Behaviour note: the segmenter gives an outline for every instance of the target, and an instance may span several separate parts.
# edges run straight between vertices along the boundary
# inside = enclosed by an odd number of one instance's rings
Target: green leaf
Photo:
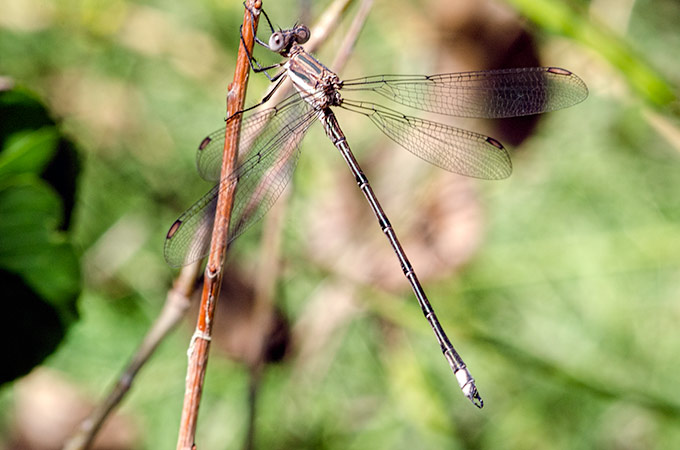
[[[21,87],[17,87],[9,91],[0,92],[0,145],[5,146],[6,140],[14,134],[26,130],[37,130],[47,126],[54,126],[54,121],[50,119],[49,115],[37,96],[32,92]]]
[[[27,282],[47,300],[56,305],[68,303],[78,293],[80,280],[78,262],[74,252],[64,233],[56,230],[62,220],[60,199],[46,183],[36,177],[23,176],[12,179],[12,183],[0,188],[0,263],[0,267],[22,275]]]
[[[75,188],[79,167],[76,148],[67,140],[62,138],[44,107],[35,97],[24,91],[0,92],[0,202],[0,294],[3,310],[0,320],[1,340],[9,344],[5,352],[6,364],[0,365],[0,383],[9,381],[28,372],[52,353],[65,336],[66,330],[77,316],[76,306],[81,287],[79,262],[67,231],[75,196]]]
[[[0,177],[12,174],[30,173],[41,174],[54,155],[58,138],[56,130],[52,127],[46,127],[39,130],[33,131],[24,131],[13,134],[0,155]]]

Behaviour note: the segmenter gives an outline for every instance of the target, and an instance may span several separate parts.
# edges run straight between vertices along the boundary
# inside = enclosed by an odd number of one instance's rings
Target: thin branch
[[[261,245],[259,277],[255,284],[255,300],[257,304],[266,304],[271,310],[271,299],[276,278],[276,267],[278,263],[281,228],[286,201],[286,190],[265,217],[265,224],[263,230],[263,237]],[[318,48],[338,26],[342,14],[352,0],[336,0],[324,13],[312,29],[310,41],[305,45],[307,51],[312,52]],[[373,0],[363,0],[346,36],[337,53],[333,63],[333,68],[339,72],[343,69],[349,57],[370,10]],[[279,89],[270,100],[268,104],[288,94],[285,89]]]
[[[134,355],[105,400],[84,419],[72,436],[64,445],[64,450],[83,450],[90,446],[105,421],[126,395],[141,367],[146,363],[160,343],[180,322],[191,303],[190,298],[199,270],[199,262],[183,267],[167,296],[164,307]],[[313,52],[335,29],[339,23],[339,19],[352,0],[336,0],[326,10],[312,30],[312,39],[306,45],[308,51]],[[261,277],[256,290],[260,301],[255,304],[265,303],[271,305],[271,297],[276,269],[271,267],[261,273],[269,273],[273,275],[265,278]],[[338,54],[347,55],[351,49],[351,44],[346,44],[356,38],[357,20],[363,20],[372,0],[365,0]],[[268,216],[274,224],[265,235],[276,234],[277,223],[281,222],[281,215],[272,210]],[[276,95],[284,94],[285,90],[281,88],[270,103],[280,100]],[[333,66],[339,70],[344,63],[336,59]],[[266,246],[268,248],[278,248],[278,243]],[[273,261],[279,260],[270,256],[264,260]],[[286,204],[283,197],[277,204]],[[273,237],[274,241],[278,241],[278,237]],[[230,91],[230,98],[234,90]]]
[[[256,306],[262,304],[271,310],[271,299],[276,278],[276,267],[278,263],[279,253],[280,236],[287,196],[285,191],[266,216],[263,231],[263,238],[261,244],[259,276],[255,284],[255,298]],[[339,25],[341,16],[352,0],[337,0],[328,7],[319,20],[312,28],[310,41],[305,45],[307,51],[313,52],[320,46]],[[372,6],[373,0],[363,0],[346,36],[337,53],[333,63],[333,68],[339,72],[344,68]],[[279,89],[266,104],[270,104],[288,94],[286,89]]]
[[[259,335],[263,340],[260,345],[263,354],[267,345],[264,340],[268,335],[274,323],[274,303],[273,299],[275,284],[278,277],[280,254],[280,244],[287,201],[290,190],[286,189],[265,217],[260,247],[258,276],[255,283],[254,308],[265,313],[253,315],[260,318],[262,331]],[[336,0],[324,13],[321,18],[312,29],[312,37],[305,47],[307,51],[311,52],[317,49],[339,25],[341,16],[349,4],[348,0]],[[373,0],[363,0],[346,36],[338,51],[332,67],[339,72],[343,69],[350,55],[372,5]],[[264,357],[260,357],[260,364],[250,368],[249,404],[250,408],[247,434],[244,449],[254,449],[255,428],[255,415],[258,389],[262,371],[264,367]],[[287,89],[281,88],[274,95],[287,95]]]
[[[364,25],[373,4],[373,0],[363,0],[341,45],[331,66],[333,70],[339,73],[343,70],[354,48],[354,46]]]
[[[204,284],[196,329],[192,337],[188,353],[189,357],[185,389],[185,394],[177,445],[177,450],[191,450],[196,448],[194,441],[202,389],[206,371],[216,303],[219,296],[223,272],[222,268],[228,240],[228,229],[235,191],[235,184],[228,176],[236,166],[241,117],[240,115],[233,120],[229,120],[226,125],[224,152],[219,193],[208,262],[205,271]],[[257,27],[261,5],[261,0],[247,0],[242,29],[242,40],[239,50],[233,83],[229,87],[227,99],[227,117],[231,117],[243,108],[250,64],[248,55],[252,54],[254,42],[254,32]],[[244,44],[249,47],[246,51]]]
[[[260,247],[258,278],[255,283],[255,308],[264,311],[273,309],[272,298],[277,277],[276,273],[278,265],[282,226],[288,190],[286,190],[265,217],[265,223],[263,229],[263,237]],[[310,41],[305,46],[307,51],[313,52],[322,44],[339,25],[341,16],[350,4],[352,0],[337,0],[329,6],[318,21],[312,28]],[[362,4],[343,43],[338,51],[334,64],[340,71],[346,62],[371,7],[373,0],[363,0]],[[288,95],[289,87],[277,90],[267,104],[268,105]],[[263,329],[269,329],[271,321],[263,324]],[[290,146],[295,146],[300,142],[296,142]],[[266,337],[266,332],[261,334]],[[258,188],[256,192],[262,191]],[[260,317],[265,315],[256,315]]]
[[[64,445],[63,450],[82,450],[90,447],[102,425],[128,392],[137,373],[148,360],[161,342],[180,321],[191,304],[190,297],[194,289],[194,284],[200,268],[200,261],[184,267],[167,295],[164,307],[126,368],[119,377],[117,382],[106,399],[89,414],[79,425],[75,432]]]

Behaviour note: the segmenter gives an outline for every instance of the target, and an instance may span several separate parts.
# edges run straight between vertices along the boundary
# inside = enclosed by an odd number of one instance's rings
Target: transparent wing
[[[344,108],[360,113],[368,117],[390,138],[415,155],[443,169],[463,175],[485,179],[504,179],[512,173],[512,164],[508,153],[501,143],[494,139],[480,134],[434,122],[404,115],[396,111],[368,102],[357,102],[346,100],[342,103]]]
[[[238,146],[239,150],[239,159],[242,163],[249,155],[248,151],[252,146],[254,141],[264,133],[265,126],[276,116],[276,122],[272,125],[292,122],[300,112],[297,103],[303,100],[299,95],[293,94],[279,103],[276,107],[267,110],[245,113],[242,120]],[[225,126],[210,134],[201,141],[196,153],[196,164],[199,175],[207,181],[216,181],[220,180],[225,137]],[[277,131],[271,125],[266,131],[270,137]],[[267,138],[263,134],[260,140]]]
[[[587,86],[578,76],[564,69],[551,67],[535,67],[473,72],[452,73],[426,76],[422,75],[381,75],[344,81],[342,91],[372,91],[398,103],[421,110],[459,117],[494,118],[512,117],[542,113],[572,106],[584,100],[588,94]]]
[[[229,229],[229,243],[266,213],[279,196],[292,176],[299,154],[298,144],[315,118],[315,113],[307,103],[298,98],[289,102],[285,101],[277,107],[254,114],[244,120],[239,149],[246,149],[239,165],[224,181],[213,188],[177,219],[168,232],[164,248],[165,258],[169,265],[177,267],[191,263],[208,254],[218,195],[220,187],[226,188],[236,183],[236,190]],[[207,151],[207,159],[199,158],[199,167],[205,169],[203,173],[212,176],[213,164],[221,165],[221,156],[225,132],[223,128],[207,137],[208,141],[200,151]],[[219,157],[211,155],[220,147]],[[253,132],[255,128],[263,130],[260,134]]]

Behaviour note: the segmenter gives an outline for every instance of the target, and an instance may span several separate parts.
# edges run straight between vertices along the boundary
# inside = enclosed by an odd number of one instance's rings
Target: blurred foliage
[[[0,377],[0,383],[9,381],[28,372],[55,349],[63,337],[68,326],[76,317],[75,309],[80,290],[80,270],[77,257],[67,232],[75,194],[74,186],[77,170],[76,153],[71,143],[59,135],[54,122],[49,119],[43,105],[30,95],[17,89],[0,93],[0,274],[4,311],[1,326],[10,364],[4,364]]]
[[[276,298],[293,323],[312,314],[328,334],[322,349],[265,371],[258,401],[256,439],[259,448],[433,448],[544,449],[613,448],[677,448],[680,444],[679,341],[676,336],[680,290],[680,152],[677,112],[678,57],[680,5],[674,0],[587,1],[547,0],[528,2],[509,0],[488,7],[518,11],[535,37],[542,63],[572,69],[588,83],[592,95],[580,106],[545,116],[535,134],[513,154],[515,173],[505,182],[471,182],[482,206],[484,237],[478,251],[460,270],[423,280],[440,318],[477,380],[486,407],[479,412],[465,401],[406,285],[396,292],[346,276],[334,261],[322,265],[309,223],[318,214],[309,205],[322,205],[346,170],[317,126],[306,139],[285,221],[281,278],[276,285]],[[0,263],[24,284],[26,303],[57,294],[46,303],[57,311],[60,327],[44,329],[57,340],[78,289],[77,266],[63,224],[68,224],[80,255],[83,281],[78,320],[46,365],[72,383],[85,400],[101,399],[161,308],[174,273],[163,263],[162,246],[167,229],[180,212],[211,187],[194,173],[194,151],[203,136],[224,124],[224,93],[232,75],[242,11],[241,1],[0,0],[0,74],[38,93],[60,125],[34,124],[3,142],[0,170],[13,170],[11,193],[9,178],[0,178],[0,228],[12,214],[32,216],[35,232],[0,229]],[[401,1],[376,3],[345,73],[349,77],[382,73],[429,73],[447,56],[440,50],[450,38],[440,28],[445,17],[463,15],[462,2]],[[121,411],[138,425],[139,438],[130,448],[171,448],[175,444],[184,387],[186,351],[194,317],[167,340],[139,376]],[[241,448],[247,421],[248,372],[214,346],[196,438],[201,448]],[[393,181],[374,185],[378,196],[439,177],[452,182],[457,178],[434,169],[407,180],[390,164],[403,156],[391,152],[365,121],[339,118],[369,177]],[[40,174],[55,154],[64,133],[85,153],[72,217],[67,196]],[[317,17],[329,2],[264,2],[277,27]],[[12,439],[17,433],[14,413],[25,400],[20,380],[0,392],[0,435]],[[231,250],[231,261],[251,275],[258,259],[259,227],[254,227]],[[409,217],[424,213],[400,197],[388,211],[398,232]],[[383,238],[373,221],[358,225],[348,248]],[[343,321],[328,291],[336,285],[346,286],[352,307]],[[330,62],[350,21],[346,20],[318,55]],[[256,102],[269,85],[265,77],[251,76],[249,104]],[[438,255],[411,255],[416,270]],[[4,258],[8,243],[32,245]],[[25,338],[38,324],[17,322]],[[407,166],[429,167],[405,155]],[[260,51],[263,64],[277,59]],[[386,269],[399,271],[396,261]]]
[[[551,0],[508,0],[520,13],[534,22],[544,30],[570,37],[597,52],[618,70],[630,84],[647,101],[658,107],[664,107],[677,100],[676,93],[664,76],[650,66],[641,53],[635,50],[633,46],[604,25],[596,18],[589,17],[586,13],[587,4],[582,5],[579,9],[570,7],[568,3]],[[612,7],[616,7],[615,3],[609,2]]]

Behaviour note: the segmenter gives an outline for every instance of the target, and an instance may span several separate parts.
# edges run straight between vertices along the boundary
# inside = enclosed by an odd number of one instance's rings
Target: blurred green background
[[[290,329],[289,353],[282,363],[268,366],[261,376],[255,425],[256,448],[515,449],[680,449],[680,340],[677,333],[680,308],[680,136],[676,93],[680,70],[680,3],[674,0],[410,1],[376,1],[342,78],[387,73],[431,73],[529,65],[563,66],[583,77],[591,92],[585,103],[526,122],[450,122],[512,143],[514,175],[501,182],[470,180],[433,168],[394,146],[363,118],[340,114],[339,120],[392,220],[442,322],[476,379],[486,407],[478,411],[463,397],[381,233],[337,153],[316,124],[307,136],[289,197],[281,200],[284,216],[274,297]],[[166,231],[175,218],[211,187],[194,172],[194,151],[204,136],[224,124],[226,86],[232,79],[243,7],[240,1],[0,0],[0,78],[34,93],[82,155],[69,237],[80,256],[82,283],[78,312],[60,346],[38,370],[0,389],[0,448],[56,448],[81,416],[105,394],[159,312],[176,272],[165,265],[161,251]],[[146,365],[97,448],[159,449],[175,446],[183,396],[187,345],[195,323],[195,310]],[[230,345],[215,339],[203,396],[197,438],[199,449],[241,448],[247,431],[249,370],[228,356]],[[275,248],[260,250],[261,224],[243,235],[230,251],[228,276],[250,289],[260,273],[261,256],[278,258]],[[298,20],[313,23],[330,2],[284,1],[263,3],[276,26],[286,27]],[[317,56],[329,66],[356,11],[353,4]],[[251,76],[248,104],[256,102],[269,86],[264,76]],[[218,305],[219,315],[232,316],[227,300]],[[278,61],[259,48],[258,60]],[[262,21],[259,34],[266,41],[266,24]]]

